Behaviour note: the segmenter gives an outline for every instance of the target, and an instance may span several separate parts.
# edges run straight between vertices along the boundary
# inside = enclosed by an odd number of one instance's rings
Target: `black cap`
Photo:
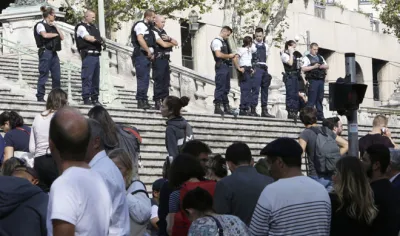
[[[153,191],[160,191],[161,189],[161,188],[166,181],[167,180],[163,178],[159,178],[161,179],[158,179],[153,183],[152,188]]]
[[[295,140],[291,138],[278,138],[267,145],[261,150],[260,155],[267,156],[275,157],[290,158],[301,158],[303,151],[303,150],[299,143]]]

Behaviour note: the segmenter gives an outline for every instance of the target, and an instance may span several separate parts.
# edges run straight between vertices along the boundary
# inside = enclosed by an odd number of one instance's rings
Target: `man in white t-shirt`
[[[323,108],[324,88],[325,82],[326,72],[329,68],[329,67],[325,60],[322,56],[318,54],[319,47],[317,43],[312,43],[310,46],[310,54],[304,57],[303,61],[302,70],[306,75],[306,79],[309,83],[308,96],[307,106],[312,107],[316,106],[317,112],[317,118],[320,122],[324,120]]]
[[[136,99],[138,103],[137,109],[150,109],[151,107],[149,104],[147,95],[149,86],[150,76],[150,67],[151,63],[154,59],[154,48],[156,45],[156,41],[154,33],[152,29],[155,19],[155,14],[154,10],[146,10],[144,14],[144,19],[135,23],[132,28],[131,35],[131,40],[134,50],[132,57],[136,72],[137,88]]]
[[[230,90],[231,68],[231,60],[236,56],[232,52],[230,47],[227,41],[229,37],[233,31],[229,26],[224,26],[221,31],[218,37],[212,40],[211,45],[211,49],[215,62],[215,86],[214,101],[215,107],[214,114],[221,114],[219,115],[228,114],[233,114],[229,105],[228,95]],[[221,108],[222,103],[224,110],[223,112]]]
[[[130,233],[128,207],[126,197],[125,182],[120,171],[111,159],[107,155],[104,149],[104,131],[99,122],[93,119],[88,119],[89,122],[91,137],[86,157],[86,161],[93,170],[100,174],[105,182],[112,201],[113,210],[111,220],[108,236],[128,236]]]
[[[102,178],[96,171],[90,169],[89,165],[85,162],[85,158],[90,138],[90,130],[88,122],[84,116],[82,116],[78,110],[71,108],[61,108],[54,116],[50,124],[49,139],[49,145],[52,155],[56,162],[61,174],[54,182],[51,187],[47,216],[47,225],[48,235],[61,236],[69,235],[82,236],[107,236],[109,232],[109,228],[112,212],[112,202],[107,187]]]
[[[301,166],[301,158],[303,151],[301,147],[294,139],[286,138],[279,138],[270,143],[262,150],[260,154],[267,157],[267,161],[271,175],[276,181],[266,186],[260,196],[252,217],[250,228],[251,234],[259,236],[266,235],[313,235],[324,236],[329,235],[330,230],[331,210],[331,203],[328,193],[322,185],[310,178],[302,175]]]

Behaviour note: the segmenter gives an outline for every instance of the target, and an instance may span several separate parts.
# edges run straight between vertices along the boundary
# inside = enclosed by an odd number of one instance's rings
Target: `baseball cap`
[[[161,179],[158,179],[153,183],[152,188],[153,191],[160,191],[162,186],[166,181],[167,180],[163,178],[159,178]]]
[[[260,155],[287,158],[301,158],[303,151],[301,147],[297,141],[291,138],[278,138],[267,145],[261,150]]]

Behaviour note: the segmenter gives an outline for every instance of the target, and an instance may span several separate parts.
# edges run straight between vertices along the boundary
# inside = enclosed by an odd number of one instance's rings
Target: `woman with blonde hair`
[[[136,166],[132,164],[132,158],[129,153],[123,149],[119,148],[111,151],[108,155],[118,168],[121,172],[126,184],[126,190],[127,204],[129,209],[131,236],[141,236],[146,234],[147,230],[147,226],[151,216],[151,201],[148,195],[145,185],[139,180],[138,175],[138,170]]]
[[[371,227],[372,223],[376,217],[378,212],[377,208],[374,203],[373,192],[368,181],[365,171],[360,160],[355,157],[348,156],[340,159],[339,160],[336,165],[336,173],[333,177],[334,186],[334,191],[330,194],[332,211],[331,228],[331,236],[339,235],[343,236],[364,235],[362,236],[372,235]]]

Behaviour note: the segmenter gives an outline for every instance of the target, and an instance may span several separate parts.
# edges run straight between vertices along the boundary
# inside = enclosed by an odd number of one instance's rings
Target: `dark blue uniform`
[[[253,84],[252,71],[252,67],[246,66],[240,68],[244,68],[244,74],[239,71],[238,72],[240,90],[241,94],[240,99],[240,111],[239,115],[253,115],[250,113],[248,113],[249,107],[251,106],[252,100],[252,90]]]
[[[54,38],[48,39],[43,38],[40,34],[37,33],[37,26],[39,23],[43,24],[47,33],[54,33],[59,34],[55,26],[51,26],[44,21],[39,21],[34,27],[34,35],[37,47],[39,48],[38,54],[39,58],[39,75],[37,87],[37,92],[36,96],[38,101],[44,101],[45,91],[45,85],[48,79],[49,71],[51,71],[52,81],[52,88],[60,88],[60,80],[61,76],[60,67],[60,63],[59,58],[57,52],[61,50],[61,42],[60,35]]]
[[[160,45],[156,44],[155,55],[155,60],[153,63],[153,75],[152,75],[154,82],[154,94],[153,99],[156,105],[154,109],[159,110],[163,99],[169,96],[170,78],[170,68],[169,64],[170,54],[172,51],[172,47],[165,48]],[[160,30],[155,27],[154,30],[160,37],[167,34],[165,30]]]
[[[211,43],[211,49],[215,62],[215,86],[214,99],[215,109],[214,114],[223,114],[225,111],[225,114],[232,114],[229,104],[228,96],[230,89],[230,82],[232,69],[232,65],[231,60],[227,60],[219,58],[217,58]],[[232,53],[231,49],[227,41],[220,38],[216,38],[213,40],[217,40],[221,41],[222,45],[221,49],[221,53],[228,54]],[[223,104],[224,112],[222,111],[220,105]]]
[[[155,37],[151,25],[146,23],[143,21],[138,21],[133,25],[131,33],[132,40],[132,44],[134,48],[134,51],[132,56],[132,60],[134,64],[136,72],[137,86],[136,100],[138,101],[138,109],[147,109],[151,108],[148,102],[148,96],[147,96],[150,80],[150,71],[151,61],[147,56],[147,52],[142,49],[139,43],[137,38],[137,34],[134,30],[137,24],[142,23],[146,25],[147,27],[148,34],[143,35],[144,39],[146,43],[149,48],[154,48],[156,45]]]
[[[317,68],[310,71],[306,73],[306,79],[309,83],[308,95],[308,99],[307,106],[310,107],[316,107],[317,111],[317,120],[324,120],[323,107],[324,89],[326,73],[326,70]],[[308,53],[307,57],[310,61],[310,66],[317,64],[324,65],[324,60],[320,55],[314,56]]]
[[[287,63],[283,63],[285,71],[284,79],[286,90],[286,109],[288,112],[288,117],[289,119],[293,118],[293,119],[297,120],[297,114],[300,108],[299,85],[299,79],[303,79],[301,78],[300,69],[298,63],[298,62],[300,58],[293,55],[293,63],[291,66]],[[288,55],[290,55],[286,52],[283,52]]]
[[[100,105],[99,100],[98,102],[100,87],[100,57],[102,48],[101,47],[102,41],[101,37],[100,32],[95,25],[91,24],[83,23],[79,23],[75,28],[75,38],[77,45],[78,50],[80,53],[82,60],[82,69],[81,73],[82,85],[82,97],[85,105],[93,104],[94,105]],[[89,34],[97,40],[94,42],[89,42],[77,35],[77,31],[79,26],[84,26]],[[90,104],[89,98],[92,100]]]
[[[253,63],[255,67],[255,72],[253,76],[252,99],[251,106],[255,108],[258,104],[258,99],[260,92],[260,86],[261,88],[261,103],[262,111],[261,115],[264,117],[275,117],[268,113],[267,107],[268,103],[268,92],[272,77],[268,73],[268,66],[266,65],[267,57],[266,52],[267,54],[267,49],[265,43],[263,42],[260,44],[255,41],[255,47],[256,45],[257,52],[253,54]]]

